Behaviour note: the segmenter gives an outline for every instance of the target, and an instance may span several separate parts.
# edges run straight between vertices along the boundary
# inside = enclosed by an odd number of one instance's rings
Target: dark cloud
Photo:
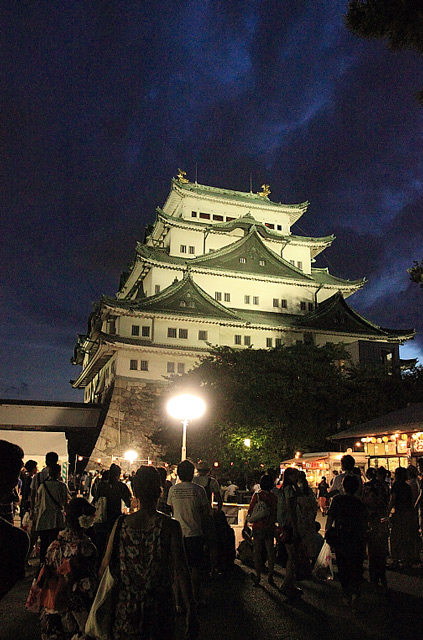
[[[175,3],[165,0],[160,4],[135,1],[51,3],[21,6],[12,2],[3,16],[1,72],[3,77],[0,139],[4,180],[0,186],[5,213],[2,217],[2,375],[12,394],[54,399],[80,399],[67,382],[76,372],[69,364],[75,335],[84,331],[92,303],[103,293],[115,293],[121,271],[132,258],[136,240],[143,240],[144,226],[154,219],[155,207],[165,201],[171,177],[181,165],[193,179],[197,163],[199,182],[248,191],[251,173],[257,190],[264,180],[270,183],[273,200],[291,202],[311,201],[310,207],[293,231],[310,235],[336,234],[334,245],[317,260],[337,275],[353,279],[367,277],[368,285],[348,301],[370,319],[384,326],[421,328],[421,291],[409,282],[406,270],[422,253],[421,211],[423,206],[421,140],[423,112],[414,95],[421,84],[422,59],[409,52],[391,53],[383,43],[355,39],[344,27],[345,2],[247,1],[241,4],[231,1]],[[421,353],[419,336],[412,349]]]

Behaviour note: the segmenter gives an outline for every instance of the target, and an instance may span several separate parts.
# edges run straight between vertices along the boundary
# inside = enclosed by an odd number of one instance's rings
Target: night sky
[[[406,269],[423,256],[422,107],[417,104],[416,92],[423,87],[422,58],[411,52],[391,53],[383,42],[364,41],[349,33],[343,23],[347,0],[281,0],[111,1],[3,1],[0,11],[1,31],[1,308],[0,398],[82,401],[82,394],[68,384],[81,370],[69,364],[77,334],[85,332],[92,303],[103,294],[116,294],[120,273],[133,256],[136,241],[143,239],[145,225],[154,221],[156,205],[163,205],[173,177],[181,166],[194,181],[197,162],[199,183],[249,192],[250,172],[255,192],[268,181],[275,202],[294,203],[310,200],[309,209],[292,232],[311,236],[337,235],[334,244],[318,258],[317,266],[328,266],[333,274],[351,279],[368,278],[367,286],[347,301],[367,318],[385,327],[422,329],[423,291],[410,282]],[[401,352],[402,357],[423,357],[421,334]]]

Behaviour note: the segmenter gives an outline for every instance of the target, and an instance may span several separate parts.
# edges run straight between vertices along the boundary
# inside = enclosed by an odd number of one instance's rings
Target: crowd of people
[[[255,571],[251,576],[255,586],[260,583],[263,559],[263,544],[267,555],[269,584],[275,584],[273,579],[275,555],[274,535],[277,541],[276,550],[281,547],[285,574],[280,590],[289,600],[302,595],[302,590],[296,582],[311,575],[313,567],[324,541],[319,532],[320,525],[315,522],[319,507],[326,520],[325,539],[334,552],[345,604],[355,606],[358,600],[363,579],[363,562],[368,557],[370,583],[387,588],[386,568],[389,555],[391,568],[419,566],[422,546],[423,480],[423,458],[419,463],[419,469],[411,465],[407,468],[399,467],[395,470],[393,482],[385,469],[369,467],[364,479],[350,454],[341,458],[342,472],[335,474],[330,485],[324,476],[317,487],[317,498],[309,486],[304,472],[294,467],[286,468],[280,487],[267,475],[261,476],[259,493],[254,494],[249,507],[246,526],[251,522]],[[254,513],[259,501],[265,502],[268,508],[265,517],[255,522]]]
[[[225,553],[230,564],[234,557],[234,535],[222,511],[223,499],[219,484],[210,474],[210,465],[204,460],[195,465],[188,459],[179,464],[172,480],[165,468],[142,466],[128,478],[123,477],[117,464],[70,487],[61,478],[61,470],[56,452],[47,452],[45,469],[38,471],[36,462],[28,460],[23,467],[23,451],[16,445],[0,440],[0,500],[2,511],[0,522],[0,599],[23,576],[29,556],[39,546],[39,569],[31,589],[40,591],[52,576],[60,576],[66,587],[60,600],[39,601],[41,640],[81,640],[87,637],[86,624],[104,576],[109,572],[115,583],[110,614],[110,639],[123,640],[173,638],[177,614],[186,615],[186,638],[194,640],[198,634],[197,609],[205,604],[204,576],[218,577],[226,567],[222,559]],[[422,520],[422,467],[397,467],[391,484],[384,468],[369,468],[364,479],[351,456],[346,454],[341,460],[342,472],[335,475],[329,484],[323,476],[316,493],[309,487],[305,472],[289,466],[277,480],[270,471],[262,475],[251,499],[243,533],[252,543],[253,585],[260,585],[266,561],[267,582],[289,601],[302,596],[303,592],[298,582],[310,577],[324,540],[316,518],[319,508],[326,517],[325,539],[335,554],[344,603],[354,606],[358,599],[363,578],[363,561],[368,554],[370,582],[386,588],[386,563],[389,554],[392,567],[407,566],[420,562]],[[275,582],[275,561],[284,566],[284,576],[280,587]],[[21,522],[28,532],[14,525],[13,515],[19,502]]]

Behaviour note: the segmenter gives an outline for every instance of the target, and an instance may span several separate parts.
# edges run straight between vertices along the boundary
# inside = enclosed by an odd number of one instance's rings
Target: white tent
[[[55,451],[59,457],[59,462],[62,466],[62,476],[66,479],[68,464],[68,453],[67,440],[64,432],[52,432],[8,430],[0,429],[0,438],[18,445],[24,450],[24,462],[30,459],[37,461],[39,470],[45,466],[45,454],[50,451]]]

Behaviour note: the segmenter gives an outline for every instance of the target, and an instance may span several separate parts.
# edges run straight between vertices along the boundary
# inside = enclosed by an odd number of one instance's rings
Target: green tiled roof
[[[319,304],[317,308],[298,320],[298,326],[302,326],[311,330],[315,329],[357,334],[390,338],[399,337],[410,338],[414,334],[414,330],[396,330],[383,328],[369,321],[362,316],[348,305],[340,292],[338,292]]]
[[[209,195],[237,201],[250,202],[271,207],[279,207],[306,210],[309,204],[309,201],[297,204],[286,204],[273,202],[267,197],[260,196],[256,193],[244,192],[208,186],[190,182],[184,183],[174,178],[171,182],[182,190],[202,195]]]
[[[155,260],[174,265],[183,265],[188,264],[192,267],[196,266],[210,269],[258,275],[283,277],[303,281],[313,282],[313,278],[279,256],[265,245],[257,233],[257,229],[253,226],[245,237],[216,251],[188,260],[174,256],[170,256],[165,250],[138,244],[137,249],[138,255],[147,259]]]
[[[149,297],[134,300],[124,299],[118,299],[104,296],[103,301],[108,305],[132,311],[146,311],[169,312],[188,317],[194,317],[203,316],[216,318],[229,319],[236,317],[234,313],[216,301],[210,296],[193,281],[189,272],[186,272],[183,279],[174,281],[171,285],[158,294]]]
[[[356,286],[360,287],[364,285],[366,281],[365,278],[358,280],[352,281],[339,278],[330,274],[327,268],[312,268],[311,271],[314,280],[321,284],[325,284],[334,285],[344,286],[347,284]]]
[[[138,242],[136,250],[139,257],[143,259],[182,268],[188,265],[192,268],[197,266],[203,268],[257,275],[274,276],[320,284],[335,285],[340,288],[351,287],[357,288],[363,286],[365,280],[351,281],[332,276],[326,269],[312,269],[311,275],[305,273],[279,256],[265,245],[259,236],[257,229],[253,226],[248,235],[216,251],[194,258],[185,258],[169,255],[168,250],[160,247],[152,247]],[[239,261],[240,258],[245,258],[245,263]],[[264,261],[265,265],[260,265],[260,261]]]
[[[329,246],[335,239],[334,235],[322,237],[314,237],[291,235],[285,235],[268,227],[262,222],[257,220],[249,213],[227,222],[220,222],[206,223],[193,219],[187,219],[166,214],[160,207],[157,207],[158,218],[166,222],[179,226],[184,226],[197,228],[202,230],[206,227],[212,231],[226,233],[238,228],[248,231],[255,224],[258,233],[263,237],[278,241],[285,244],[289,242],[296,242]]]
[[[318,305],[318,308],[304,315],[228,308],[213,299],[193,281],[188,271],[182,280],[176,281],[159,294],[139,300],[117,299],[103,296],[102,300],[104,304],[119,309],[137,312],[147,312],[168,313],[186,317],[205,317],[224,320],[243,325],[262,326],[277,329],[296,329],[302,331],[327,331],[390,339],[410,339],[414,334],[414,330],[393,330],[380,327],[365,319],[348,305],[340,292],[337,293]],[[187,306],[180,306],[182,300]],[[193,305],[189,306],[190,301]]]

